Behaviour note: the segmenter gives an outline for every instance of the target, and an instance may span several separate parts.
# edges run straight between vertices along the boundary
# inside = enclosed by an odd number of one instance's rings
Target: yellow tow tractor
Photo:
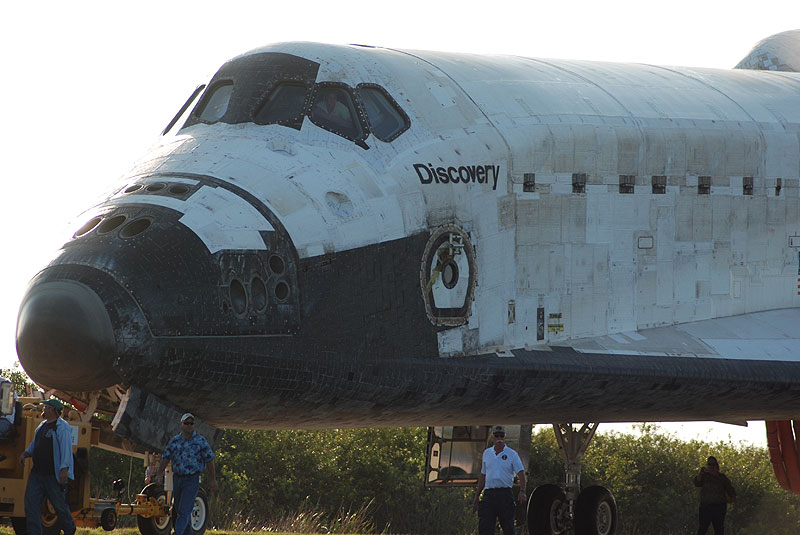
[[[74,479],[68,486],[68,503],[76,526],[90,528],[102,527],[105,531],[112,531],[117,525],[118,518],[123,515],[136,515],[138,527],[142,535],[168,535],[172,529],[171,503],[172,477],[168,467],[164,484],[152,483],[144,487],[131,503],[122,503],[123,482],[117,481],[114,486],[117,498],[102,499],[90,497],[90,450],[92,446],[103,447],[100,443],[100,430],[90,422],[82,421],[76,412],[65,408],[62,417],[71,425],[73,434]],[[0,439],[0,517],[9,517],[16,535],[27,535],[24,505],[24,497],[32,462],[26,461],[24,467],[19,464],[19,457],[32,439],[35,431],[42,419],[41,399],[35,398],[20,398],[14,403],[12,393],[2,392],[0,414],[11,414],[10,406],[16,406],[13,430],[9,436]],[[190,523],[194,535],[202,535],[205,531],[208,519],[208,503],[202,488],[196,500]],[[45,500],[42,509],[42,522],[44,535],[57,535],[61,531],[55,512],[49,501]]]

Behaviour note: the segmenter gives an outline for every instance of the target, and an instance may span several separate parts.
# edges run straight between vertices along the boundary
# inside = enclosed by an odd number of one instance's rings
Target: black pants
[[[710,523],[714,526],[714,535],[724,535],[724,520],[726,515],[727,507],[725,502],[720,504],[713,504],[701,505],[699,509],[699,520],[698,535],[705,535],[708,529]]]
[[[504,535],[513,535],[514,531],[514,520],[516,505],[511,488],[504,489],[485,489],[478,508],[479,526],[479,535],[494,535],[496,521],[498,518]]]

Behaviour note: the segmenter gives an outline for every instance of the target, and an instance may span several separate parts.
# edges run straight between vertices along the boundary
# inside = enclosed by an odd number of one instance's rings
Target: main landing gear
[[[583,424],[578,430],[572,423],[553,425],[559,447],[565,462],[566,479],[563,491],[561,486],[548,484],[537,487],[530,497],[528,505],[528,528],[531,535],[557,535],[561,534],[588,535],[614,535],[617,527],[617,516],[616,503],[610,491],[600,486],[591,486],[581,490],[580,485],[581,460],[597,428],[597,423]]]

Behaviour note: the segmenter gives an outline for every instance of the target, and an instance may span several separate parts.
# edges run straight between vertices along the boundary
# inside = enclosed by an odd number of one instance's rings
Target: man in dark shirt
[[[49,499],[55,510],[65,535],[74,535],[76,528],[66,500],[66,487],[69,479],[73,479],[72,427],[59,416],[64,406],[58,399],[50,399],[41,403],[43,420],[36,430],[32,442],[20,456],[20,464],[24,466],[25,458],[33,457],[33,464],[26,489],[25,502],[28,535],[42,535],[41,514],[41,506],[45,497]]]
[[[715,535],[724,535],[724,521],[727,510],[727,503],[736,503],[736,493],[729,479],[721,473],[717,459],[712,456],[707,459],[707,465],[702,467],[694,479],[695,486],[700,488],[700,499],[698,535],[705,535],[710,524],[713,525]]]

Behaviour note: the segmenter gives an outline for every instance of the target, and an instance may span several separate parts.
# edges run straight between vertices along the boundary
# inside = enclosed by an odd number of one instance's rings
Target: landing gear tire
[[[591,486],[581,491],[576,502],[575,517],[575,535],[614,535],[617,527],[617,511],[615,499],[609,490],[600,486]]]
[[[559,486],[552,484],[546,484],[536,488],[529,499],[527,515],[529,535],[557,535],[567,532],[568,526],[563,516],[565,503],[565,494]]]
[[[171,515],[149,517],[137,516],[137,525],[141,535],[169,535],[171,530],[172,524]],[[169,505],[167,502],[167,494],[162,485],[158,483],[149,483],[141,492],[149,497],[155,498],[158,503],[164,505]]]

